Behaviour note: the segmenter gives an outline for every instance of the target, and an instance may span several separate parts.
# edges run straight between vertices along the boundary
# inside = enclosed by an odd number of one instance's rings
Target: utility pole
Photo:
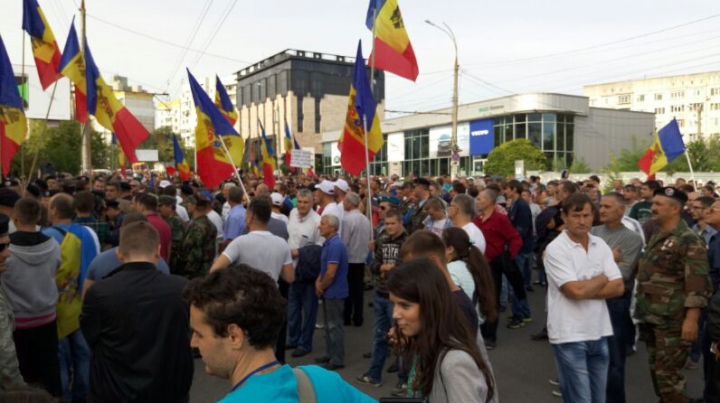
[[[425,20],[426,23],[440,30],[450,37],[453,42],[455,53],[453,85],[452,108],[452,120],[451,143],[452,156],[451,157],[451,178],[453,179],[457,178],[458,173],[460,156],[459,155],[459,148],[457,142],[458,110],[458,80],[459,72],[458,51],[456,39],[454,34],[450,27],[446,23],[442,23],[444,28],[436,24],[429,20]]]
[[[92,174],[92,168],[91,155],[92,157],[91,142],[89,129],[90,121],[90,116],[88,116],[88,124],[81,124],[81,159],[82,173],[90,175]],[[81,50],[84,54],[86,39],[86,17],[85,0],[81,0],[81,10],[80,8],[82,24],[81,45]]]

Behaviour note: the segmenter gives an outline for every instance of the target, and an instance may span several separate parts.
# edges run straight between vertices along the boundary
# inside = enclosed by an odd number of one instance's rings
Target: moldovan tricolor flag
[[[347,114],[343,133],[338,143],[338,148],[341,153],[341,166],[349,173],[355,176],[359,175],[366,166],[365,125],[366,121],[370,129],[367,135],[367,150],[369,157],[369,161],[372,161],[376,153],[379,152],[384,142],[378,117],[376,113],[376,105],[372,94],[362,53],[361,42],[359,42],[349,97]]]
[[[224,117],[188,69],[188,76],[197,115],[197,124],[195,132],[197,162],[196,171],[207,188],[211,189],[219,185],[234,174],[235,168],[228,158],[218,136],[227,135],[240,136]]]
[[[216,81],[215,104],[228,122],[233,126],[234,126],[238,119],[238,113],[231,101],[230,97],[228,95],[225,87],[220,80],[218,76],[216,76]],[[232,160],[236,166],[240,166],[244,155],[244,142],[241,136],[233,134],[220,134],[231,156]]]
[[[284,138],[285,158],[285,164],[290,166],[291,160],[291,151],[294,149],[299,149],[299,146],[292,135],[289,129],[287,122],[285,122],[285,134]]]
[[[180,146],[176,135],[173,135],[174,157],[175,165],[180,175],[181,180],[185,181],[189,180],[190,176],[190,169],[183,152]]]
[[[87,101],[88,113],[95,116],[99,124],[115,134],[125,156],[130,163],[138,162],[135,152],[139,144],[149,137],[149,133],[124,105],[118,101],[112,89],[104,82],[94,61],[86,40],[84,52],[86,67]]]
[[[69,78],[74,85],[75,99],[75,119],[81,123],[87,123],[87,86],[85,72],[86,71],[84,58],[81,52],[73,19],[60,63],[60,68],[61,74]]]
[[[264,128],[259,120],[258,122],[260,126],[262,139],[261,142],[262,161],[263,181],[270,189],[274,189],[275,180],[274,173],[276,168],[276,164],[274,156],[274,150],[267,139]]]
[[[41,84],[44,90],[60,78],[60,68],[61,54],[53,33],[47,21],[41,8],[36,0],[24,0],[23,11],[23,21],[22,28],[30,35],[32,44],[34,58]]]
[[[0,143],[2,163],[2,171],[4,175],[8,175],[12,160],[20,147],[26,136],[28,128],[26,117],[24,111],[23,102],[19,92],[11,64],[2,38],[0,36]]]
[[[685,152],[685,146],[679,128],[677,121],[673,117],[673,120],[660,130],[654,134],[654,142],[640,160],[637,165],[649,176],[653,175],[664,167],[670,162]]]
[[[375,32],[374,45],[374,51],[369,60],[373,60],[376,68],[389,72],[410,80],[415,81],[419,73],[417,61],[405,27],[400,9],[396,0],[370,0],[366,23],[368,29]],[[372,19],[376,11],[376,19]]]

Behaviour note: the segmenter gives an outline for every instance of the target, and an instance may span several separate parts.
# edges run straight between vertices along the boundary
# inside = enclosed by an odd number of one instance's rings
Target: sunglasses
[[[0,243],[0,252],[2,252],[3,251],[9,247],[10,243],[9,242],[7,243]]]

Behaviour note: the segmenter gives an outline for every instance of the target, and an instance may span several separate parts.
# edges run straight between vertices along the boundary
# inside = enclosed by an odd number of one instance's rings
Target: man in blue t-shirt
[[[338,234],[340,223],[338,217],[330,214],[322,217],[319,229],[320,235],[327,239],[323,245],[321,257],[321,273],[315,283],[316,295],[324,300],[323,307],[325,322],[327,355],[316,359],[317,363],[324,364],[327,369],[334,370],[344,367],[344,302],[349,293],[347,278],[348,268],[348,257],[346,248]]]
[[[294,369],[277,361],[273,350],[285,318],[285,301],[281,296],[275,281],[266,274],[244,264],[215,271],[206,276],[194,279],[186,287],[183,293],[185,299],[190,305],[190,323],[192,330],[191,346],[199,349],[206,366],[206,372],[230,380],[232,389],[219,403],[259,402],[291,403],[313,401],[320,403],[370,403],[375,401],[348,384],[336,373],[314,366],[305,366]],[[342,309],[338,317],[342,320]]]

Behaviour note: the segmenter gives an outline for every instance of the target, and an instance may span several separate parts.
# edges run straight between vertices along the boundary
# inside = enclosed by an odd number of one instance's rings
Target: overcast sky
[[[416,83],[388,74],[386,78],[386,109],[407,111],[424,111],[450,106],[454,50],[450,39],[441,32],[425,23],[426,19],[450,25],[457,38],[460,64],[460,102],[465,103],[517,93],[541,91],[580,94],[585,84],[681,73],[720,70],[720,0],[690,0],[682,2],[663,0],[608,0],[600,2],[557,0],[542,2],[526,0],[491,1],[473,0],[399,0],[406,27],[419,62],[420,75]],[[368,1],[326,0],[88,0],[87,35],[95,59],[104,77],[118,73],[152,91],[177,95],[182,83],[186,81],[184,70],[188,66],[198,78],[218,74],[222,77],[288,48],[354,56],[358,39],[363,39],[365,56],[370,54],[371,34],[364,25]],[[1,0],[0,32],[14,64],[21,63],[22,33],[22,0]],[[72,18],[78,15],[79,0],[39,0],[62,50]],[[33,63],[28,39],[27,44],[27,63]],[[183,52],[188,43],[192,50]]]

